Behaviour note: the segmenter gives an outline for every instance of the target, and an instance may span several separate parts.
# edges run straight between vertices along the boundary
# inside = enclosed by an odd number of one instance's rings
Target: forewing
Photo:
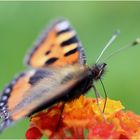
[[[9,85],[8,84],[4,90],[3,91],[0,100],[0,116],[2,120],[1,121],[0,126],[0,130],[1,130],[6,127],[13,121],[15,121],[14,116],[15,115],[10,115],[10,113],[15,107],[16,106],[21,102],[22,102],[24,98],[27,91],[32,88],[32,87],[36,82],[44,77],[44,73],[40,70],[30,70],[32,71],[25,72],[16,77],[15,79],[11,81]]]
[[[18,77],[11,81],[9,85],[8,84],[4,90],[3,90],[0,101],[0,109],[2,110],[4,108],[9,112],[11,110],[20,102],[22,101],[25,91],[26,91],[31,88],[31,84],[29,83],[29,79],[34,75],[35,71],[33,70],[27,73],[26,72],[19,75]]]
[[[29,54],[26,59],[26,63],[31,66],[37,68],[39,68],[49,66],[63,66],[68,64],[72,64],[76,63],[85,64],[85,57],[82,45],[81,44],[77,37],[76,33],[73,29],[68,21],[61,19],[63,20],[58,20],[52,23],[49,29],[45,30],[41,35],[37,41],[34,45],[33,49]]]

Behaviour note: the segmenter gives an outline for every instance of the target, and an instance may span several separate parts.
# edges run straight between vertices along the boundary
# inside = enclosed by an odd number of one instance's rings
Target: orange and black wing
[[[26,63],[32,67],[37,68],[39,68],[49,66],[63,66],[69,64],[79,63],[83,65],[84,63],[85,65],[85,57],[82,45],[81,44],[77,37],[76,33],[73,29],[70,24],[67,20],[57,20],[56,22],[52,23],[50,28],[44,31],[39,38],[36,43],[35,43],[33,48],[26,58]]]
[[[1,95],[0,100],[0,131],[1,131],[6,127],[7,127],[13,122],[21,119],[22,118],[23,118],[31,113],[29,109],[28,110],[26,106],[26,109],[22,110],[21,108],[26,105],[28,100],[30,100],[30,96],[31,96],[35,95],[30,92],[29,92],[35,85],[37,83],[42,79],[45,77],[48,77],[52,75],[51,71],[45,71],[41,69],[36,70],[34,69],[27,72],[25,72],[16,77],[15,79],[10,82],[10,84],[6,86]],[[14,113],[15,108],[18,108],[18,113],[16,110]],[[22,103],[22,106],[19,106],[20,103]],[[34,102],[34,100],[31,100],[31,102]],[[29,108],[31,107],[29,106],[28,106]]]
[[[11,123],[26,117],[26,116],[30,115],[35,112],[40,110],[40,106],[42,111],[42,107],[48,107],[53,104],[62,100],[65,96],[68,97],[67,95],[68,91],[71,91],[72,87],[81,81],[87,74],[87,69],[84,65],[83,67],[79,64],[77,65],[69,65],[65,67],[52,68],[42,69],[33,70],[23,73],[10,83],[4,90],[1,97],[0,102],[0,116],[2,120],[0,122],[0,131],[9,126]]]
[[[14,121],[15,118],[8,113],[11,112],[14,108],[17,105],[23,100],[25,92],[31,88],[32,84],[30,82],[32,78],[35,75],[36,71],[34,70],[32,70],[28,72],[25,72],[16,77],[15,79],[11,81],[9,85],[6,86],[1,95],[0,102],[0,116],[1,120],[0,127],[0,131],[4,128],[10,125],[10,123]]]

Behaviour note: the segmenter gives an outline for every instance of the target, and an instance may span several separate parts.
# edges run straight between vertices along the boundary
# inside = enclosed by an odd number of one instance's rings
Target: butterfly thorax
[[[105,70],[106,63],[101,63],[103,64],[97,64],[99,65],[96,64],[92,66],[91,71],[93,75],[93,80],[99,80],[103,74]]]
[[[73,99],[78,97],[82,94],[86,94],[88,90],[92,87],[93,82],[93,78],[92,75],[93,75],[89,68],[87,68],[85,72],[86,73],[84,73],[79,77],[81,77],[79,81],[71,88],[70,89],[68,93],[69,94],[65,94],[66,96],[65,95],[64,100],[72,100],[70,99],[74,100]]]

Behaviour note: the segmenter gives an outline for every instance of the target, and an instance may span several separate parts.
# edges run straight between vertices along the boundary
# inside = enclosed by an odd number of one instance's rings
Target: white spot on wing
[[[11,89],[10,88],[6,88],[4,92],[5,93],[10,93]]]
[[[7,100],[7,96],[3,96],[2,99],[3,101]]]
[[[69,22],[67,21],[62,21],[64,22],[60,22],[60,23],[56,25],[56,29],[59,31],[64,30],[68,28],[69,28]]]
[[[6,109],[6,107],[4,106],[0,109],[3,111],[7,110]]]
[[[30,76],[34,75],[36,71],[34,69],[32,70],[28,73]]]
[[[3,106],[4,104],[4,102],[2,102],[1,101],[0,106]]]

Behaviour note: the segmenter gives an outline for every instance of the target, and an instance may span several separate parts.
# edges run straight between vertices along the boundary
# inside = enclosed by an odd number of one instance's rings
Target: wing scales
[[[53,73],[51,75],[47,75],[40,80],[33,86],[27,91],[24,94],[23,100],[18,104],[14,107],[10,113],[13,119],[16,120],[17,120],[26,116],[32,112],[39,107],[45,104],[47,108],[51,102],[61,101],[62,96],[66,96],[66,92],[69,90],[86,75],[86,70],[84,67],[80,68],[77,66],[69,66],[64,68],[59,68],[55,70],[49,70]],[[48,74],[48,69],[47,72]]]
[[[76,63],[85,64],[85,57],[83,49],[81,44],[79,40],[76,35],[76,33],[71,27],[69,22],[65,20],[59,20],[55,22],[54,22],[50,28],[44,31],[37,42],[36,44],[35,42],[34,48],[28,56],[26,60],[27,64],[33,67],[38,68],[52,66],[63,66],[68,64],[72,64]]]

